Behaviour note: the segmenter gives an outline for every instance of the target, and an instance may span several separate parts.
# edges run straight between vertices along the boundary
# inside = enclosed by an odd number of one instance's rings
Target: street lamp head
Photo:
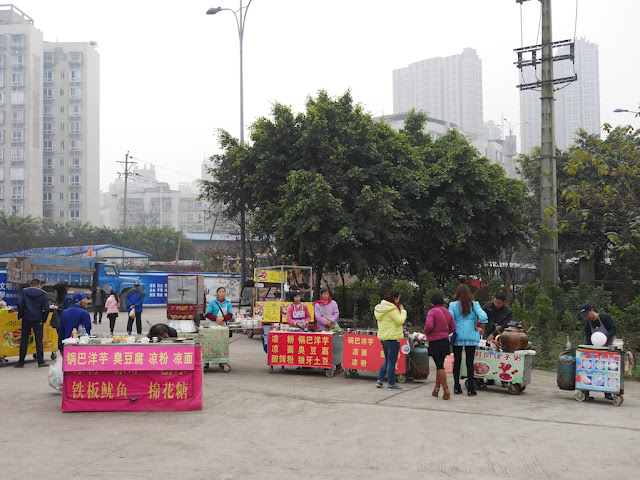
[[[209,8],[206,12],[207,15],[213,15],[220,12],[223,9],[220,7],[211,7],[213,8]]]

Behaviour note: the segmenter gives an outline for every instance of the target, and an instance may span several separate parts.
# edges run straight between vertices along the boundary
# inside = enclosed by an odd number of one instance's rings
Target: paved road
[[[553,372],[533,371],[532,383],[520,396],[512,396],[498,386],[482,391],[475,397],[456,395],[448,402],[431,397],[434,370],[427,381],[407,383],[401,394],[374,387],[375,375],[366,372],[357,377],[326,377],[321,371],[285,369],[269,375],[260,339],[234,336],[230,351],[232,370],[228,375],[215,368],[204,372],[203,411],[168,413],[60,413],[61,396],[47,385],[47,369],[38,369],[31,359],[23,369],[0,368],[0,397],[3,445],[0,451],[2,479],[152,479],[163,478],[196,479],[299,479],[303,478],[344,479],[446,478],[451,479],[534,479],[637,478],[640,461],[640,384],[627,381],[623,406],[614,407],[600,395],[594,402],[577,403],[572,393],[557,389]],[[163,311],[147,309],[144,316],[154,322],[162,319]],[[122,313],[115,331],[122,332],[127,327]],[[97,330],[107,332],[104,320]]]

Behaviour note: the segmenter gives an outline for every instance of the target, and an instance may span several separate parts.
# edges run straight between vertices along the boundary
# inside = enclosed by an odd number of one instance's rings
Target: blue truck
[[[27,287],[33,278],[40,279],[42,289],[46,291],[52,304],[55,298],[54,286],[59,283],[66,285],[68,290],[73,293],[82,292],[90,296],[92,290],[99,284],[107,293],[113,290],[119,295],[121,312],[125,310],[127,293],[140,278],[130,276],[121,277],[116,265],[101,257],[70,257],[55,255],[36,254],[32,255],[10,258],[7,265],[7,281],[18,285],[20,289]],[[144,290],[144,284],[140,288]]]

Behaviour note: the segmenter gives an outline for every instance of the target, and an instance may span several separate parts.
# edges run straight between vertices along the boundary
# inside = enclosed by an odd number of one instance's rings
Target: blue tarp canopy
[[[86,255],[88,251],[92,248],[96,256],[99,256],[98,252],[103,249],[112,248],[134,253],[144,256],[151,257],[150,254],[114,245],[87,245],[85,246],[55,247],[34,248],[5,254],[3,254],[0,258],[9,258],[32,255],[38,254],[45,255],[68,256],[75,256]]]

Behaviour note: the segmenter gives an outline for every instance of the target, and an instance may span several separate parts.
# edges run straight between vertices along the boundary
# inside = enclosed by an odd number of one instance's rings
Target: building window
[[[62,150],[66,149],[65,148],[65,140],[60,140],[59,143],[59,148]]]
[[[53,218],[53,211],[51,210],[43,210],[43,218],[50,220],[54,219]]]
[[[69,185],[72,186],[80,186],[80,176],[78,175],[70,175],[69,178]]]
[[[70,139],[70,151],[80,151],[81,149],[81,141],[79,140]]]
[[[5,50],[6,48],[6,44],[5,37],[4,35],[0,35],[0,50]]]
[[[44,175],[43,178],[43,186],[52,186],[53,184],[52,176],[48,175]]]
[[[13,186],[12,189],[12,194],[11,198],[14,199],[22,199],[24,195],[23,194],[23,187],[21,186]]]
[[[24,157],[22,148],[13,148],[15,149],[11,149],[11,160],[12,162],[19,161],[23,161]]]
[[[63,71],[61,72],[60,73],[60,79],[64,79],[65,77],[65,72]]]
[[[17,35],[12,35],[11,38],[11,49],[20,49],[24,48],[24,36],[19,34]]]
[[[5,56],[4,54],[0,54],[0,68],[4,68],[5,66]]]
[[[65,217],[64,212],[62,209],[60,212],[59,210],[59,218],[63,218]]]
[[[59,95],[62,96],[64,96],[65,91],[64,89],[60,89],[59,91]]]
[[[0,92],[0,105],[4,105],[4,93],[2,92]]]
[[[24,55],[18,54],[13,54],[11,55],[11,59],[12,67],[15,68],[20,68],[24,66]]]
[[[63,122],[61,122],[59,127],[60,131],[64,131],[65,129],[65,123]]]
[[[81,88],[79,87],[72,87],[70,88],[69,89],[69,98],[72,99],[81,99]]]
[[[59,196],[60,200],[64,200],[64,194],[62,191]]]
[[[4,142],[4,130],[0,130],[0,144],[3,144]]]
[[[82,53],[80,52],[70,52],[69,55],[69,61],[72,63],[82,63]]]
[[[59,108],[60,113],[65,113],[65,108],[64,106],[60,106],[60,110]]]
[[[44,52],[43,56],[43,60],[46,66],[47,65],[51,66],[54,62],[54,57],[52,52]]]
[[[24,139],[24,131],[21,129],[12,129],[11,134],[11,142],[14,143],[23,143]]]
[[[80,82],[81,80],[81,70],[71,70],[70,73],[70,82]]]
[[[46,117],[52,117],[53,115],[53,105],[43,105],[43,116]]]
[[[43,74],[43,82],[46,83],[52,83],[53,81],[53,71],[51,70],[45,70]]]
[[[0,200],[4,199],[4,187],[2,186],[0,186]]]
[[[14,105],[23,105],[24,103],[24,92],[22,91],[12,91],[11,94],[11,104]]]
[[[43,99],[46,100],[52,100],[53,98],[53,89],[48,87],[47,87],[43,89]]]
[[[70,157],[69,160],[69,168],[72,169],[79,169],[80,167],[80,158],[78,157]]]
[[[12,167],[11,170],[11,180],[24,180],[24,168],[22,167]]]
[[[43,157],[43,169],[53,169],[53,159],[49,157],[45,157],[44,159]]]
[[[70,210],[70,220],[73,221],[79,221],[80,219],[80,210]]]
[[[14,125],[20,125],[24,124],[24,111],[22,110],[16,110],[11,112],[11,124]]]
[[[53,132],[53,122],[43,122],[43,133],[46,134],[52,134]]]
[[[70,122],[69,127],[69,132],[72,134],[80,134],[80,122]]]
[[[0,72],[0,87],[4,87],[4,73],[1,69]]]
[[[59,178],[59,182],[61,183],[65,183],[65,177],[64,175],[60,175]]]
[[[70,192],[69,195],[69,203],[72,204],[79,204],[80,202],[80,193],[78,192]]]
[[[24,73],[22,72],[13,72],[11,76],[11,84],[13,87],[17,87],[25,85],[24,84]]]
[[[3,181],[4,179],[4,168],[0,168],[0,181]]]
[[[0,163],[4,162],[4,149],[0,148]]]
[[[70,105],[69,112],[69,116],[72,117],[79,117],[81,114],[81,105]]]
[[[60,166],[64,166],[65,164],[65,159],[63,158],[59,158],[59,164]]]
[[[52,196],[52,192],[43,192],[43,204],[52,204],[53,202]]]
[[[22,205],[12,205],[12,214],[18,216],[23,216],[24,212],[24,206]]]
[[[52,152],[53,150],[53,140],[43,140],[43,151],[48,152]]]

